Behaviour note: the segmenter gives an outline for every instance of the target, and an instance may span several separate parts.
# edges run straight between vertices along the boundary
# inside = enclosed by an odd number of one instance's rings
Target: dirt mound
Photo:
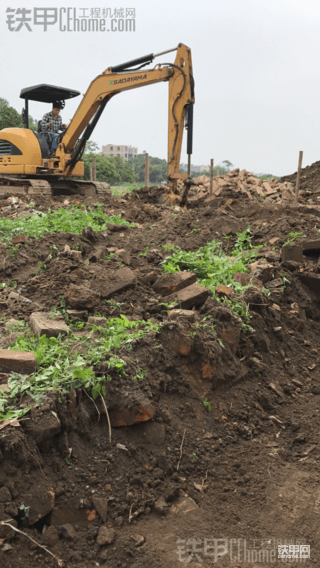
[[[5,284],[0,293],[0,352],[25,335],[31,314],[47,314],[47,330],[64,320],[73,333],[67,352],[73,369],[89,344],[92,348],[90,370],[106,389],[94,399],[90,387],[47,392],[38,406],[23,393],[12,397],[12,409],[32,408],[18,421],[0,423],[0,563],[4,568],[46,566],[52,557],[27,537],[44,546],[66,566],[81,568],[97,566],[139,568],[146,566],[175,568],[188,559],[205,566],[238,564],[248,568],[264,557],[266,565],[273,565],[280,545],[311,546],[310,566],[320,562],[318,523],[319,408],[320,376],[318,367],[320,306],[319,242],[320,216],[316,199],[297,208],[291,205],[292,193],[287,179],[269,182],[272,193],[248,172],[232,172],[215,180],[218,188],[212,197],[202,184],[190,190],[188,206],[170,205],[158,201],[165,192],[163,187],[146,188],[121,198],[105,195],[96,200],[76,196],[29,203],[28,199],[3,203],[2,214],[10,220],[31,209],[54,210],[80,204],[112,213],[136,226],[109,225],[104,231],[87,230],[79,234],[56,232],[15,244],[1,245],[0,283]],[[186,274],[182,251],[192,253],[216,239],[226,264],[240,245],[241,236],[260,248],[249,272],[234,272],[234,282],[226,279],[215,298],[207,281],[200,284],[207,292],[198,304],[195,277]],[[128,326],[113,354],[125,373],[110,366],[109,329],[118,324]],[[161,278],[164,262],[175,250],[180,256],[180,276]],[[189,289],[190,309],[178,309],[177,296]],[[57,340],[53,329],[47,340],[45,358]],[[11,384],[9,373],[1,372],[0,390]],[[227,297],[240,304],[236,313]],[[200,263],[206,254],[202,250],[196,260]],[[1,522],[9,521],[21,534]],[[66,369],[66,381],[71,379],[70,368]],[[243,281],[247,288],[236,288]]]
[[[318,198],[316,194],[320,192],[320,160],[311,165],[301,169],[300,185],[301,191],[301,197],[307,198]],[[283,182],[287,182],[291,183],[295,186],[296,184],[297,172],[290,175],[282,177],[280,181]]]

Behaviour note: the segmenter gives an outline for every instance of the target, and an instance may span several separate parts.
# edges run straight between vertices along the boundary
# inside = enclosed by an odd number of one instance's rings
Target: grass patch
[[[140,189],[145,186],[143,182],[139,184],[121,184],[120,186],[116,186],[112,187],[111,185],[111,191],[113,195],[120,196],[130,193],[134,190]]]
[[[0,394],[0,420],[23,416],[30,407],[17,411],[16,406],[23,395],[27,397],[36,404],[42,404],[44,395],[52,391],[57,391],[62,395],[68,394],[71,388],[77,389],[84,388],[89,391],[94,400],[100,393],[106,395],[104,384],[106,380],[111,381],[111,375],[96,376],[92,368],[105,360],[110,373],[126,377],[126,362],[117,355],[117,351],[124,345],[128,345],[129,350],[133,341],[152,331],[160,330],[160,324],[153,324],[149,321],[130,321],[123,315],[108,320],[105,328],[91,326],[91,331],[84,336],[80,337],[72,333],[67,336],[56,338],[38,337],[30,333],[19,337],[10,348],[11,350],[28,351],[35,353],[37,364],[37,371],[27,377],[12,372],[8,380],[9,393]],[[136,366],[136,374],[131,380],[145,379],[145,371]],[[99,330],[99,337],[92,338],[93,333]]]
[[[251,242],[251,233],[250,226],[241,233],[237,233],[237,239],[234,246],[234,250],[227,255],[223,252],[222,243],[214,240],[208,243],[194,252],[185,251],[174,245],[170,245],[171,256],[162,261],[163,271],[173,273],[185,270],[195,273],[197,277],[197,283],[211,290],[213,297],[219,301],[225,303],[238,315],[245,318],[248,322],[248,315],[244,303],[237,299],[231,300],[219,298],[215,292],[216,287],[221,285],[232,286],[236,293],[241,293],[248,287],[234,281],[234,274],[237,272],[249,272],[248,264],[256,258],[257,253],[261,246],[253,248]]]
[[[132,223],[129,223],[120,217],[116,215],[107,216],[99,206],[95,208],[87,208],[83,205],[81,206],[73,206],[69,209],[60,208],[54,212],[49,209],[47,213],[37,212],[27,217],[14,220],[3,218],[0,219],[0,242],[11,242],[12,237],[20,234],[24,234],[34,237],[38,239],[47,233],[52,233],[56,231],[63,232],[71,232],[75,234],[81,234],[82,230],[86,229],[90,226],[95,232],[102,231],[107,228],[106,223],[121,224],[129,226],[136,226]]]

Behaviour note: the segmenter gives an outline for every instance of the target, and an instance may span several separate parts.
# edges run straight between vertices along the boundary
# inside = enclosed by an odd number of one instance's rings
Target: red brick
[[[205,302],[211,292],[199,284],[193,284],[177,292],[168,297],[168,302],[170,303],[174,302],[178,305],[176,306],[182,309],[190,309],[194,306],[199,305]]]
[[[100,293],[102,298],[107,299],[111,297],[116,294],[120,293],[126,290],[134,287],[136,282],[136,276],[132,270],[126,267],[107,274],[105,279],[101,280],[95,281],[95,287]]]
[[[183,289],[195,283],[196,281],[196,276],[194,273],[186,272],[179,272],[175,273],[169,273],[161,275],[157,280],[153,286],[155,291],[163,296],[166,296]]]
[[[40,312],[33,312],[30,317],[30,324],[33,330],[38,336],[46,335],[47,338],[53,337],[57,337],[61,334],[66,335],[70,330],[63,320],[56,320],[54,315],[48,313]]]
[[[28,240],[28,236],[22,235],[18,236],[12,237],[12,244],[24,243],[25,242]]]
[[[154,411],[152,405],[148,402],[146,403],[141,403],[141,405],[137,405],[130,409],[126,408],[109,410],[109,414],[110,422],[112,427],[123,426],[129,426],[135,423],[145,422],[151,419],[154,415]]]
[[[230,298],[234,297],[235,295],[235,294],[231,286],[221,285],[217,287],[216,287],[215,291],[218,295],[219,296]]]
[[[36,363],[35,354],[30,352],[24,352],[7,350],[3,349],[4,350],[0,350],[0,372],[8,373],[13,372],[24,374],[29,374],[33,373],[36,369]]]

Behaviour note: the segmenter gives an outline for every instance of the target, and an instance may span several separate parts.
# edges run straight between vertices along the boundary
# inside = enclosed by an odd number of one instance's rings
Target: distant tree
[[[150,183],[155,184],[160,183],[167,180],[167,161],[163,159],[158,158],[149,156],[150,168],[149,175],[149,179]],[[133,163],[134,170],[138,178],[138,183],[143,183],[145,179],[145,157],[144,152],[143,154],[139,154],[134,158]]]
[[[4,98],[0,98],[0,130],[5,128],[16,127],[23,127],[22,118],[21,116],[13,107],[9,106],[9,102]]]
[[[94,153],[96,154],[100,152],[100,150],[99,145],[94,142],[89,140],[89,141],[86,142],[85,151],[85,153]]]
[[[134,183],[136,179],[135,173],[132,165],[119,156],[106,156],[101,152],[97,154],[93,152],[83,154],[84,170],[84,179],[89,180],[90,178],[90,164],[92,164],[94,155],[96,158],[96,177],[97,181],[104,181],[112,185],[118,184],[123,182],[130,183]]]
[[[229,170],[233,165],[229,160],[226,160],[222,161],[222,163],[223,164],[225,169]]]

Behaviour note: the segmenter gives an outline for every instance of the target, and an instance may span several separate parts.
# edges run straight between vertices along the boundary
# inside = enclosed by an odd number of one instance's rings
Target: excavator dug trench
[[[195,101],[191,54],[190,48],[180,43],[177,48],[139,58],[120,65],[108,68],[91,82],[69,125],[57,138],[57,148],[54,153],[46,136],[41,131],[41,126],[36,133],[28,127],[29,121],[28,115],[29,101],[51,103],[58,100],[64,107],[64,101],[79,95],[78,91],[43,84],[23,89],[20,95],[25,101],[25,107],[23,112],[24,128],[7,128],[0,131],[0,196],[5,197],[13,194],[32,195],[80,194],[89,196],[105,191],[109,186],[103,182],[79,180],[84,174],[84,165],[81,159],[88,141],[107,103],[114,96],[124,91],[165,81],[169,83],[168,150],[168,182],[172,190],[176,190],[178,180],[186,180],[187,174],[179,174],[179,166],[184,125],[188,129],[187,142],[187,149],[189,168],[192,148],[193,105]],[[173,51],[177,51],[174,63],[157,64],[153,69],[142,69],[157,57]]]

